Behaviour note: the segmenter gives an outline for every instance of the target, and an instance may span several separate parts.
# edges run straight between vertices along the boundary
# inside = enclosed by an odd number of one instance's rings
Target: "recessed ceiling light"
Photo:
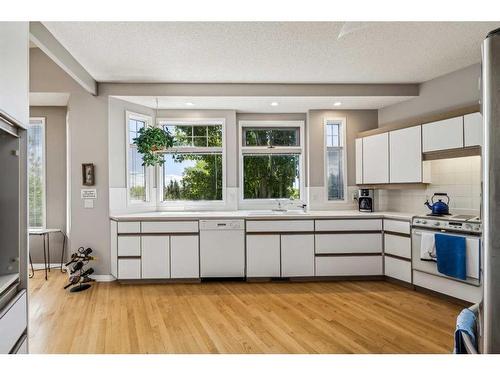
[[[332,105],[336,106],[340,106],[342,103],[338,101],[339,102],[336,102]]]
[[[278,106],[279,103],[277,102],[271,102],[271,106]]]
[[[193,106],[194,104],[191,102],[186,102],[185,105],[189,106]]]

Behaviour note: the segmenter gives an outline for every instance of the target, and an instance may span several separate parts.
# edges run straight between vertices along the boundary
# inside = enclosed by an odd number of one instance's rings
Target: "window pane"
[[[327,134],[326,138],[326,142],[328,147],[340,147],[341,145],[339,141],[340,129],[340,124],[336,123],[328,123],[326,126]]]
[[[248,199],[291,198],[296,199],[300,198],[299,167],[299,155],[288,155],[271,154],[267,155],[243,155],[244,191],[244,199]]]
[[[163,167],[164,177],[164,201],[181,200],[195,201],[200,200],[222,200],[222,154],[164,154],[165,162]]]
[[[144,166],[142,166],[143,160],[141,154],[140,155],[135,147],[129,147],[129,192],[131,200],[142,201],[146,201],[146,170]]]
[[[28,129],[28,175],[29,185],[28,190],[29,198],[29,227],[44,227],[44,202],[45,198],[44,183],[44,152],[44,127],[42,121],[30,121],[30,125]]]
[[[168,130],[174,138],[174,146],[203,147],[222,147],[222,125],[167,125],[163,124],[164,129]]]
[[[299,146],[299,128],[244,128],[244,146]]]
[[[343,150],[340,148],[336,148],[332,149],[327,149],[327,167],[328,189],[328,200],[343,200],[344,198],[343,166]]]

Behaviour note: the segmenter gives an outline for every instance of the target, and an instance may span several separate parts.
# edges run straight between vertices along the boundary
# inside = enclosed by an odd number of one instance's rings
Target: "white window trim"
[[[126,151],[125,149],[126,157],[126,167],[125,172],[127,196],[127,206],[136,208],[146,206],[150,206],[151,199],[154,195],[152,191],[154,184],[154,167],[146,167],[145,174],[145,186],[146,200],[142,201],[132,200],[130,196],[129,165],[130,165],[129,154],[130,147],[129,140],[129,120],[132,119],[146,122],[146,126],[152,126],[153,120],[151,116],[146,115],[130,111],[126,111],[125,116]]]
[[[42,227],[30,227],[33,228],[40,228],[45,229],[47,224],[46,219],[46,208],[47,204],[46,200],[47,198],[46,183],[46,141],[46,117],[30,117],[28,121],[40,121],[43,130],[42,145],[42,163],[43,167],[42,186]],[[28,125],[31,126],[31,124]]]
[[[324,169],[324,202],[330,205],[343,204],[348,203],[347,178],[347,139],[346,135],[347,131],[346,126],[346,117],[325,117],[323,123],[323,147]],[[337,122],[341,124],[341,134],[340,138],[342,147],[343,169],[343,179],[344,199],[340,200],[329,200],[328,193],[328,173],[327,150],[327,124],[330,122]]]
[[[185,200],[171,201],[163,201],[163,166],[157,166],[156,173],[158,183],[157,190],[157,209],[160,211],[202,209],[200,210],[225,209],[227,204],[226,193],[226,180],[227,176],[226,159],[227,142],[226,135],[226,122],[225,118],[156,118],[156,126],[160,126],[160,123],[171,123],[175,125],[222,125],[222,138],[223,142],[222,147],[222,200],[205,200],[189,201]],[[212,149],[217,151],[221,148],[197,147],[181,146],[177,148],[185,153],[205,151]]]
[[[305,180],[306,176],[305,169],[305,122],[297,120],[269,121],[249,120],[241,120],[238,124],[238,147],[239,169],[239,209],[266,208],[275,208],[277,199],[272,198],[268,199],[244,199],[243,168],[243,156],[245,151],[250,151],[253,153],[272,153],[276,154],[293,153],[300,153],[299,160],[299,171],[300,175],[299,179],[300,199],[300,203],[306,203]],[[276,146],[270,149],[266,146],[243,146],[243,127],[273,127],[277,128],[281,127],[286,128],[295,127],[299,127],[299,146]],[[284,198],[279,200],[293,202]]]

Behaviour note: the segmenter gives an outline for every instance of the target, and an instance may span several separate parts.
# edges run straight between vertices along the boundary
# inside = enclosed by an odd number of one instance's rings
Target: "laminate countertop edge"
[[[370,213],[353,210],[347,211],[309,211],[305,213],[287,213],[283,214],[269,213],[270,214],[248,211],[210,211],[202,212],[198,211],[194,212],[185,211],[179,212],[172,212],[160,211],[136,213],[118,214],[114,214],[110,215],[110,219],[116,221],[151,221],[192,220],[225,219],[267,220],[291,220],[330,219],[390,219],[404,221],[409,221],[419,214],[383,211]]]

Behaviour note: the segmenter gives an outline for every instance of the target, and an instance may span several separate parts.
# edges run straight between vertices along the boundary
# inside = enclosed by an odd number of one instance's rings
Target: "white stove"
[[[481,221],[479,217],[474,215],[456,215],[438,216],[425,215],[421,216],[417,216],[413,218],[412,225],[414,227],[454,232],[464,233],[481,234],[482,230]]]

